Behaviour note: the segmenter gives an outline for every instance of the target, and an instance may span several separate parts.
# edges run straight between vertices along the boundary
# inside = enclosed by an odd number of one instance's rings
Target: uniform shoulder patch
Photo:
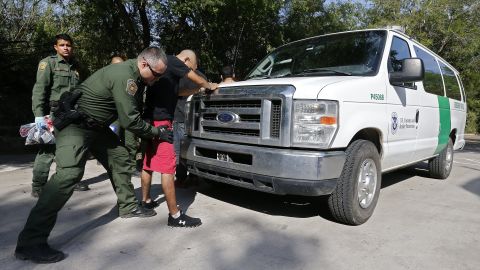
[[[138,87],[136,83],[133,79],[128,79],[127,82],[126,90],[129,95],[134,96],[136,93],[138,89]]]
[[[45,68],[47,67],[47,62],[43,62],[43,61],[39,63],[38,70],[42,71],[46,69]]]

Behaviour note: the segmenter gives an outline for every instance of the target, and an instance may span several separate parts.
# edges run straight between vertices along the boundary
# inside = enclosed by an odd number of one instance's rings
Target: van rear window
[[[447,65],[442,62],[440,62],[440,66],[442,73],[445,85],[446,93],[448,97],[457,100],[461,100],[461,96],[460,89],[457,79],[453,70],[448,67]]]

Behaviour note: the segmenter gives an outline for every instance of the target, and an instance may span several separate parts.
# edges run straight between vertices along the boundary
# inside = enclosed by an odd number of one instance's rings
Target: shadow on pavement
[[[53,245],[59,248],[63,247],[76,238],[96,228],[100,227],[109,223],[118,217],[118,208],[115,206],[107,213],[92,220],[90,220],[80,225],[77,225],[70,230],[65,232],[62,234],[52,238],[48,240]]]
[[[71,198],[59,213],[56,224],[48,241],[54,246],[64,246],[72,240],[81,235],[98,227],[105,225],[118,217],[118,212],[116,206],[105,214],[105,201],[98,197],[103,197],[103,192],[88,191],[80,194],[73,194],[75,198]],[[0,265],[2,260],[9,261],[15,261],[12,256],[16,243],[18,235],[22,229],[32,208],[36,203],[36,199],[31,197],[29,193],[22,192],[23,186],[19,186],[14,189],[2,194],[2,202],[0,205],[0,212],[2,217],[0,220],[0,244]],[[58,236],[57,232],[64,232]],[[77,197],[81,197],[80,201]]]
[[[210,227],[206,224],[197,229],[190,229],[159,231],[168,235],[167,239],[171,239],[168,243],[170,251],[158,250],[149,251],[157,238],[147,239],[130,242],[125,241],[119,242],[114,246],[109,247],[108,256],[103,257],[101,261],[95,265],[95,269],[110,269],[114,266],[118,266],[122,269],[135,269],[142,265],[156,265],[155,269],[268,269],[303,269],[307,264],[308,258],[321,255],[324,247],[319,239],[290,233],[288,231],[290,224],[267,224],[242,216],[233,216],[221,224],[221,228]],[[137,228],[141,233],[148,234],[152,232],[151,227]],[[229,232],[232,228],[236,228],[236,235]],[[232,246],[230,240],[235,241],[237,245]]]
[[[421,162],[402,169],[387,173],[382,174],[382,184],[381,188],[384,189],[401,182],[407,180],[416,176],[427,178],[429,178],[428,162]]]
[[[179,205],[181,210],[186,213],[191,204],[194,202],[196,195],[196,191],[192,189],[175,188],[176,194],[177,205]],[[151,187],[150,194],[152,199],[160,204],[159,207],[167,200],[163,194],[162,185],[160,184],[152,184]],[[140,202],[142,199],[142,191],[141,186],[135,189],[136,196]],[[164,207],[167,207],[166,203]]]
[[[232,204],[259,212],[275,215],[303,218],[318,216],[331,221],[334,221],[330,213],[327,202],[328,196],[311,197],[287,195],[276,195],[247,189],[211,181],[201,181],[197,191],[210,197]],[[429,177],[427,161],[390,173],[382,174],[382,189],[386,188],[416,176],[425,177]]]
[[[89,185],[98,183],[109,179],[108,174],[106,172],[97,176],[86,179],[82,179],[82,182],[85,184]]]
[[[470,137],[466,137],[466,144],[463,150],[462,151],[466,152],[470,152],[479,153],[480,151],[480,136],[468,136]]]
[[[225,245],[211,241],[212,245],[209,251],[209,261],[212,269],[302,269],[309,264],[307,259],[311,256],[321,256],[326,247],[321,245],[321,241],[317,238],[313,238],[297,235],[288,234],[286,230],[289,224],[281,224],[277,227],[271,227],[258,221],[243,217],[239,217],[232,220],[232,224],[239,224],[245,230],[256,232],[254,238],[250,237],[245,239],[245,243],[241,250],[235,250],[235,248],[225,248]],[[230,223],[225,226],[232,226]]]
[[[33,163],[35,159],[35,155],[31,154],[20,154],[16,155],[0,155],[0,165],[23,165],[25,166],[33,164]]]
[[[316,216],[320,216],[328,220],[332,220],[325,197],[309,197],[286,195],[277,195],[255,191],[220,183],[208,183],[204,181],[200,181],[197,191],[207,196],[232,204],[252,210],[273,215],[288,216],[292,217],[305,218]]]
[[[478,196],[480,196],[480,178],[475,178],[477,179],[473,179],[464,185],[463,184],[463,188],[464,188],[470,192],[475,194]]]

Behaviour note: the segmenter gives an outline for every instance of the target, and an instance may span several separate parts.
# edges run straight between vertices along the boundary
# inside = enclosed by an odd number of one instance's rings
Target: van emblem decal
[[[398,130],[398,117],[396,112],[392,112],[391,119],[391,133],[392,135],[396,134],[397,128]]]
[[[231,112],[225,111],[221,111],[223,112],[219,112],[216,117],[216,120],[222,123],[226,123],[237,122],[239,118],[240,117],[236,114]]]

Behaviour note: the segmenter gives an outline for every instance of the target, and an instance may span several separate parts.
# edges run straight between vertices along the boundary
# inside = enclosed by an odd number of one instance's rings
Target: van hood
[[[294,96],[296,98],[309,98],[316,97],[321,90],[327,86],[334,84],[348,81],[357,80],[364,78],[365,77],[351,76],[329,76],[321,77],[315,76],[317,77],[291,77],[283,78],[261,79],[253,79],[222,85],[221,83],[220,88],[228,87],[243,86],[243,87],[248,86],[276,85],[290,85],[294,86],[296,90]]]

